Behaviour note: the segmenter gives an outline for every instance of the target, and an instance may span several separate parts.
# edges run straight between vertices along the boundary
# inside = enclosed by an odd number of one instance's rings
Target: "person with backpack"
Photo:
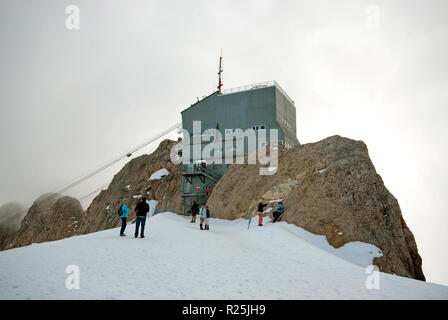
[[[145,197],[143,197],[141,201],[137,204],[135,208],[136,216],[135,237],[136,238],[138,237],[138,233],[140,225],[141,223],[141,230],[140,237],[144,239],[144,232],[147,215],[150,209]]]
[[[273,223],[277,221],[282,213],[284,212],[285,208],[282,202],[280,201],[277,207],[277,209],[273,214],[274,220],[273,218]]]
[[[203,204],[200,209],[199,211],[200,219],[200,230],[204,230],[203,228],[203,224],[205,220],[207,217],[207,209],[205,205],[206,204]]]
[[[123,199],[122,203],[119,209],[118,210],[118,214],[122,222],[121,230],[120,231],[120,236],[127,236],[124,233],[127,223],[127,219],[129,210],[127,206],[128,200],[129,199]]]
[[[198,206],[196,202],[197,201],[193,201],[193,204],[191,208],[192,217],[192,221],[191,219],[190,223],[195,223],[196,221],[196,215],[198,214],[199,210]]]
[[[204,222],[205,230],[209,230],[209,225],[210,211],[208,205],[205,205],[206,211],[206,219],[205,217]]]
[[[258,207],[258,211],[257,213],[259,218],[259,222],[258,226],[263,226],[262,221],[263,223],[263,215],[264,207],[268,206],[266,205],[268,204],[264,204],[261,202],[259,202]]]

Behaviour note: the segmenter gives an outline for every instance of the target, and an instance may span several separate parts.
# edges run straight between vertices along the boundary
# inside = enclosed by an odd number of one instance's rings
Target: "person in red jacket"
[[[262,222],[263,220],[263,215],[264,207],[268,206],[266,205],[268,204],[264,204],[261,202],[259,202],[258,207],[258,213],[257,213],[259,218],[259,222],[258,226],[263,226]]]

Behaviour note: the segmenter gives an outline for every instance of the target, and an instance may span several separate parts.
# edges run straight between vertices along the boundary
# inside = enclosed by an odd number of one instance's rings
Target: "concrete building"
[[[182,127],[188,132],[191,143],[190,154],[192,156],[194,146],[193,125],[194,121],[200,121],[200,135],[202,139],[196,147],[203,151],[213,140],[209,135],[213,136],[213,132],[218,132],[224,140],[226,134],[230,134],[237,129],[248,130],[253,130],[258,138],[261,133],[266,134],[267,142],[270,141],[270,129],[277,129],[278,135],[278,142],[288,148],[299,144],[296,134],[296,110],[293,101],[275,81],[248,86],[224,90],[220,93],[215,92],[181,112],[182,118]],[[185,213],[190,209],[193,199],[199,204],[205,203],[208,197],[207,190],[211,192],[219,179],[226,171],[228,161],[235,163],[236,156],[247,155],[248,141],[244,139],[244,150],[236,149],[236,140],[232,139],[230,148],[224,145],[212,149],[213,159],[197,159],[189,164],[182,164],[182,189],[181,193],[185,201]],[[266,144],[257,139],[256,148],[262,147]],[[222,158],[221,163],[212,162],[218,158]]]

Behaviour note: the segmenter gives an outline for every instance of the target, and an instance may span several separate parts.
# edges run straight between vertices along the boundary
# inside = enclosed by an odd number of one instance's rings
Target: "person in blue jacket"
[[[273,211],[273,218],[274,216],[273,222],[276,222],[284,211],[285,209],[285,208],[282,202],[279,202],[278,207],[277,205],[277,209],[274,213]]]
[[[129,199],[123,199],[123,202],[121,207],[122,211],[122,215],[120,216],[122,223],[121,229],[120,232],[120,236],[127,236],[124,233],[127,223],[127,219],[129,210],[127,206],[128,200]]]
[[[199,211],[200,219],[200,230],[206,230],[203,228],[203,224],[207,217],[207,209],[205,204],[202,204],[202,205]]]

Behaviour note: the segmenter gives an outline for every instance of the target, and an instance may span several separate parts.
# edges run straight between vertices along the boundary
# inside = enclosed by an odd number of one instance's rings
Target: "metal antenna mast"
[[[223,71],[222,66],[222,52],[221,50],[221,54],[219,62],[219,73],[218,71],[219,78],[219,84],[217,88],[218,88],[218,94],[221,94],[222,93],[221,90],[222,85],[223,87],[222,81],[222,77],[221,75]]]

